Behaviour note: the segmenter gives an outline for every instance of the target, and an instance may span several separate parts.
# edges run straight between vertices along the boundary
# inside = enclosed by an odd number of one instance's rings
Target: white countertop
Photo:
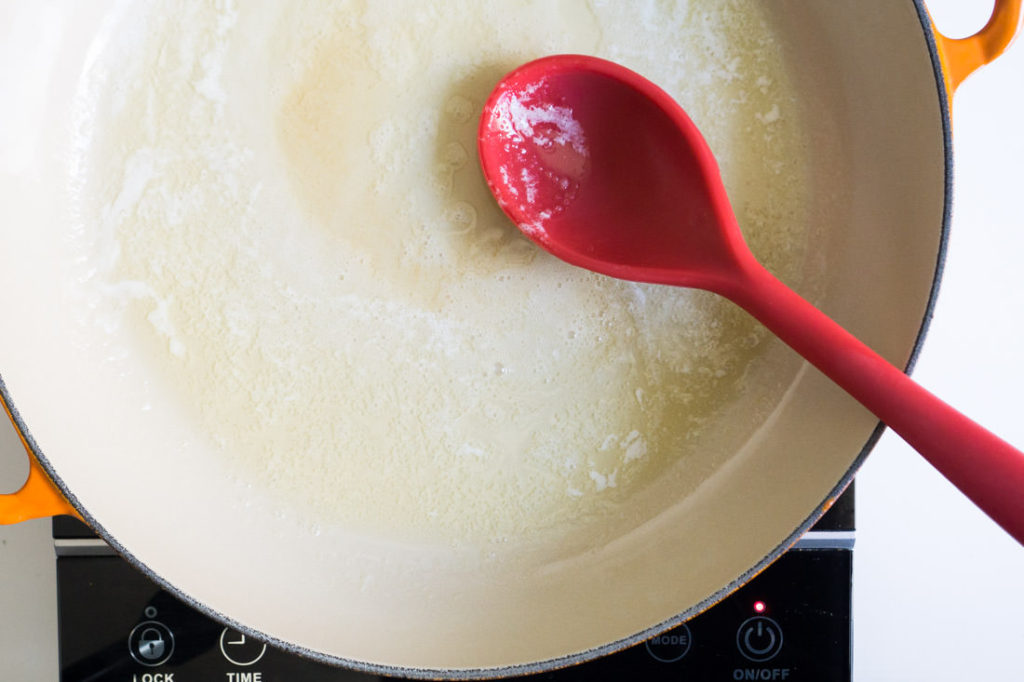
[[[50,519],[39,519],[11,526],[0,526],[0,680],[14,682],[54,682],[58,681],[57,634],[56,566]],[[0,491],[7,492],[17,488],[27,475],[28,465],[24,450],[4,414],[0,422]]]
[[[1024,646],[1024,549],[980,512],[893,433],[886,432],[857,477],[857,534],[854,565],[854,671],[856,680],[1024,680],[1021,657]],[[1024,290],[1020,261],[1024,253],[1024,42],[1019,39],[1006,54],[965,81],[953,102],[955,175],[954,210],[947,260],[935,316],[913,376],[927,388],[1018,447],[1024,447]],[[966,34],[985,21],[993,3],[928,0],[939,28],[953,37]]]
[[[1021,679],[1024,638],[1024,549],[988,520],[895,435],[886,432],[858,477],[854,594],[854,679],[859,681],[916,680]],[[1024,253],[1024,44],[1021,40],[1005,56],[966,81],[954,101],[955,207],[946,271],[932,327],[913,376],[922,384],[1017,446],[1024,446],[1024,356],[1020,337],[1024,329],[1024,292],[1019,261]],[[57,680],[55,566],[48,519],[0,529],[0,681],[49,682]],[[940,28],[952,35],[964,35],[986,19],[991,4],[956,0],[930,0]],[[0,491],[15,488],[28,470],[18,442],[6,422],[0,425]]]

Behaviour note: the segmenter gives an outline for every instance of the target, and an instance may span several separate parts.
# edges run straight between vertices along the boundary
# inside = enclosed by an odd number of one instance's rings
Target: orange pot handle
[[[948,38],[936,30],[935,34],[946,83],[947,92],[951,95],[965,79],[979,68],[991,62],[1003,53],[1010,45],[1020,29],[1022,0],[996,0],[993,12],[987,24],[977,33],[968,37],[957,39]]]
[[[65,514],[82,519],[78,511],[69,503],[44,470],[32,452],[19,429],[18,432],[29,458],[29,472],[27,480],[18,491],[8,494],[0,494],[0,525],[14,524],[27,520]],[[0,403],[10,418],[10,412],[2,399]]]

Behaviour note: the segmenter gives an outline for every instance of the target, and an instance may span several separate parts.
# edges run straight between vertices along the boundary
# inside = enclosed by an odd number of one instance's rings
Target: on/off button
[[[781,649],[783,642],[783,633],[777,622],[770,618],[763,616],[756,616],[748,619],[741,624],[737,631],[737,646],[741,654],[750,661],[757,662],[765,662],[775,657]]]

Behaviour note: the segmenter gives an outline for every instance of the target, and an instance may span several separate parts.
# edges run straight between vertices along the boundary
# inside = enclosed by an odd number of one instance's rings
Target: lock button
[[[151,620],[140,623],[134,627],[129,636],[129,652],[134,660],[144,666],[153,667],[161,665],[168,661],[173,653],[174,647],[174,635],[168,627],[158,621]]]

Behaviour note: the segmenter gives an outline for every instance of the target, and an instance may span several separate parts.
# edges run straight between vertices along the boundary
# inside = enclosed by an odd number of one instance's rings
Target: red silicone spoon
[[[499,83],[485,105],[479,132],[479,152],[484,175],[501,208],[532,240],[564,261],[610,276],[635,281],[701,288],[721,294],[738,304],[878,416],[1023,545],[1024,541],[1024,454],[942,402],[779,281],[755,260],[742,238],[711,151],[692,121],[670,96],[642,76],[613,63],[587,56],[565,55],[540,59],[514,70]]]

